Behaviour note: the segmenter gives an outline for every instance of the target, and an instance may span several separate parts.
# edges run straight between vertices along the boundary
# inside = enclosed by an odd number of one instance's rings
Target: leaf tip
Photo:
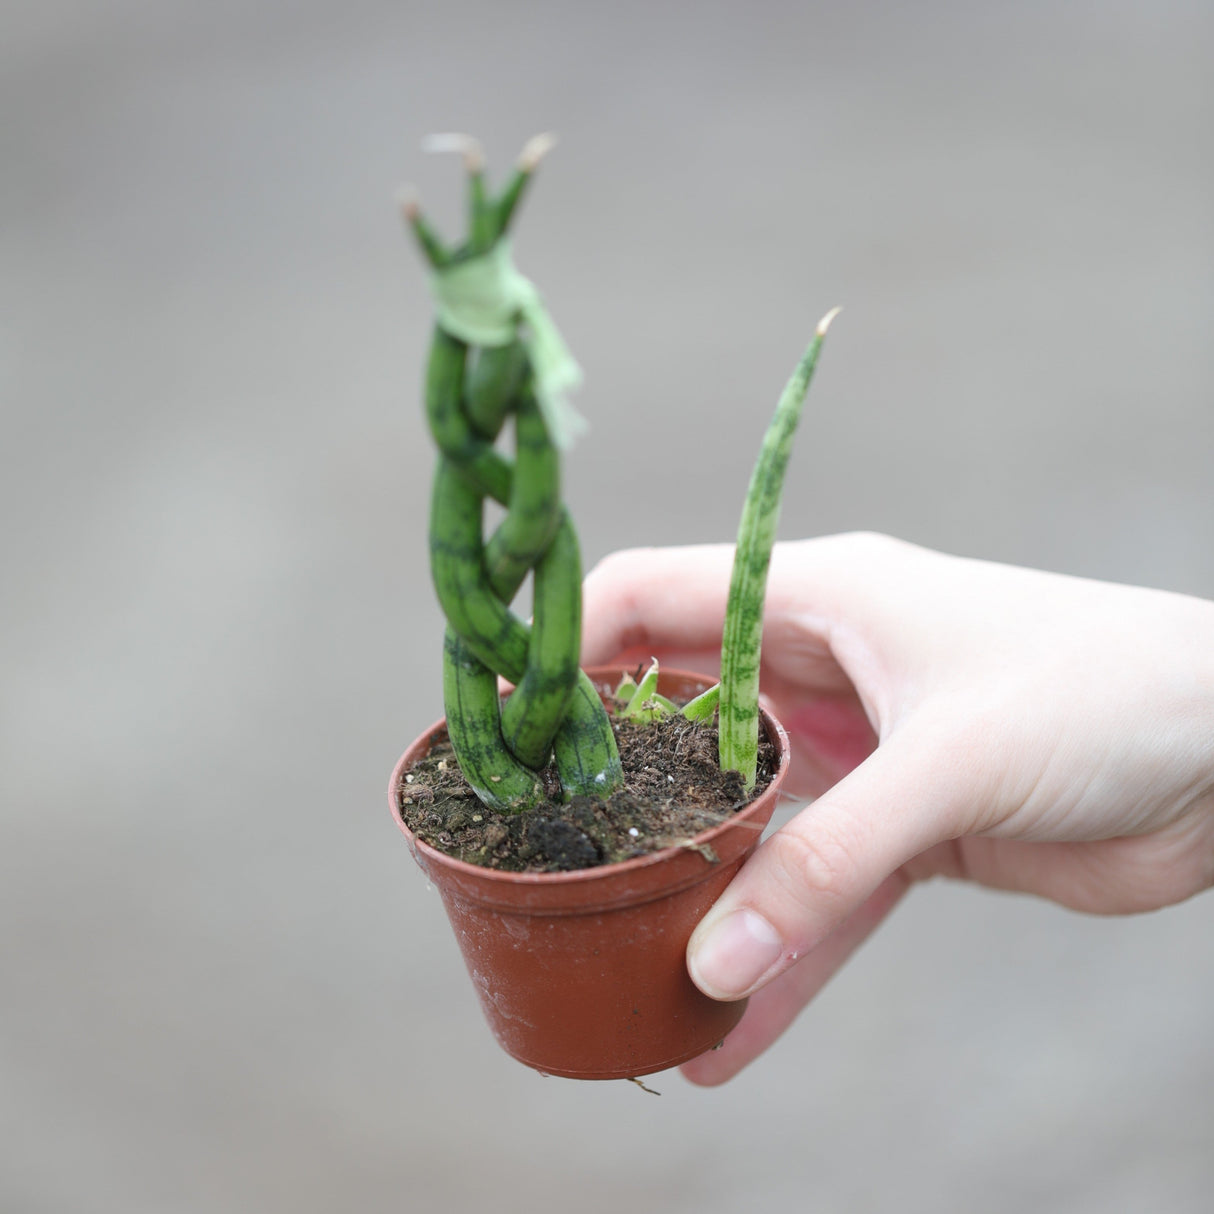
[[[485,158],[481,143],[474,137],[465,133],[446,132],[432,134],[423,138],[421,146],[423,151],[429,153],[440,153],[455,152],[462,156],[465,167],[469,173],[480,173],[485,167]]]
[[[557,142],[557,136],[551,132],[544,132],[534,136],[527,141],[520,154],[518,161],[518,169],[525,173],[531,173],[536,169],[543,158],[550,152]]]
[[[420,197],[415,187],[411,185],[403,185],[396,192],[396,202],[405,220],[412,223],[420,216]]]
[[[825,336],[830,326],[839,313],[843,310],[841,306],[836,306],[829,311],[819,322],[816,331],[816,335],[820,338]]]

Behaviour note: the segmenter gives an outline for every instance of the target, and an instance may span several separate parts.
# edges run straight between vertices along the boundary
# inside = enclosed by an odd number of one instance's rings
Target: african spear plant
[[[493,198],[486,185],[482,153],[474,140],[459,138],[436,140],[431,146],[462,151],[469,178],[468,237],[452,250],[435,235],[414,199],[405,201],[405,214],[431,267],[437,314],[426,378],[426,410],[439,453],[431,502],[430,545],[432,578],[448,624],[444,645],[444,697],[449,732],[461,770],[484,804],[509,813],[531,808],[545,796],[539,773],[552,755],[565,796],[610,793],[623,779],[611,723],[593,685],[579,668],[581,569],[577,535],[560,499],[558,446],[567,444],[578,425],[564,395],[581,377],[533,286],[514,269],[507,231],[528,181],[550,141],[542,137],[529,144],[504,192]],[[528,627],[508,608],[529,572],[533,573],[533,621]],[[506,515],[487,543],[482,536],[486,496],[506,507]],[[515,459],[512,465],[493,447],[508,418],[515,424]],[[516,685],[503,705],[498,699],[498,674]]]
[[[486,806],[509,813],[534,808],[546,795],[541,769],[554,765],[566,800],[579,795],[607,796],[624,782],[611,721],[593,684],[580,668],[581,568],[577,536],[560,498],[559,449],[567,447],[583,425],[565,397],[582,377],[532,284],[514,268],[508,231],[517,206],[551,139],[542,135],[529,142],[501,194],[489,191],[481,148],[470,136],[433,136],[427,147],[460,152],[468,175],[468,235],[454,248],[443,242],[422,214],[415,195],[405,197],[404,212],[430,269],[437,314],[426,374],[425,399],[429,427],[439,452],[431,502],[430,547],[432,580],[448,624],[444,644],[444,699],[449,736],[464,776]],[[792,438],[832,311],[822,322],[781,398],[753,475],[742,518],[724,629],[721,683],[681,710],[692,719],[710,718],[719,703],[721,768],[740,771],[748,790],[755,783],[758,734],[758,670],[765,585]],[[619,691],[624,714],[639,717],[678,710],[656,694],[656,665],[638,686],[626,679]],[[528,626],[509,607],[529,572],[533,577],[533,618]],[[487,542],[482,528],[486,497],[505,507],[505,516]],[[493,446],[509,420],[514,423],[515,457],[512,464]],[[498,697],[498,675],[516,685],[505,701]]]

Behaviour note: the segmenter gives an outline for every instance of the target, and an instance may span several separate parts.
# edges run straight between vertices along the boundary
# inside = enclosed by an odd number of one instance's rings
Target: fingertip
[[[775,971],[783,959],[784,943],[780,935],[768,920],[751,907],[744,906],[720,917],[711,917],[696,930],[688,946],[687,967],[692,980],[701,991],[715,1000],[731,1001],[743,998]]]
[[[735,1069],[723,1070],[718,1061],[718,1054],[722,1046],[716,1048],[681,1065],[679,1069],[684,1079],[696,1086],[707,1088],[721,1086],[736,1074]]]
[[[908,888],[908,880],[898,873],[883,883],[873,896],[834,933],[818,947],[750,997],[743,1018],[718,1047],[684,1064],[681,1070],[690,1083],[705,1087],[719,1086],[733,1078],[775,1044],[801,1012],[898,903]]]

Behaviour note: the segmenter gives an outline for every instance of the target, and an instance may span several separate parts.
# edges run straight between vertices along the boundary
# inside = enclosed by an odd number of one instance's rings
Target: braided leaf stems
[[[510,260],[506,230],[531,174],[550,142],[541,137],[528,144],[510,181],[496,199],[487,190],[480,147],[463,135],[432,139],[432,149],[461,151],[469,177],[469,236],[463,245],[449,251],[423,217],[415,199],[404,202],[405,215],[431,268],[438,313],[427,369],[425,393],[428,422],[439,453],[430,508],[431,576],[448,624],[444,645],[444,696],[448,729],[462,772],[485,805],[511,813],[534,807],[545,795],[538,773],[553,758],[565,796],[607,794],[622,783],[622,771],[610,722],[599,696],[577,663],[581,632],[581,565],[576,533],[560,499],[558,451],[576,433],[580,421],[563,400],[581,376],[531,283],[518,274]],[[527,626],[508,609],[528,573],[533,574],[533,622]],[[484,500],[488,497],[505,507],[506,515],[486,543],[484,536]],[[513,465],[494,448],[495,440],[512,418],[516,453]],[[516,685],[503,705],[496,688],[499,674]]]

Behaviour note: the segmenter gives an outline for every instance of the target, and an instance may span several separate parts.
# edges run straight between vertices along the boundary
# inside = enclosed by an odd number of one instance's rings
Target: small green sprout
[[[687,703],[681,710],[682,715],[689,720],[700,722],[711,721],[717,709],[720,696],[720,686],[718,682]]]
[[[628,705],[637,691],[638,685],[632,675],[625,673],[613,693],[613,697],[622,708]]]
[[[657,692],[659,672],[658,660],[654,658],[639,684],[627,676],[616,690],[616,697],[622,706],[617,715],[623,719],[630,719],[640,723],[649,723],[678,712],[678,707],[669,698]]]

